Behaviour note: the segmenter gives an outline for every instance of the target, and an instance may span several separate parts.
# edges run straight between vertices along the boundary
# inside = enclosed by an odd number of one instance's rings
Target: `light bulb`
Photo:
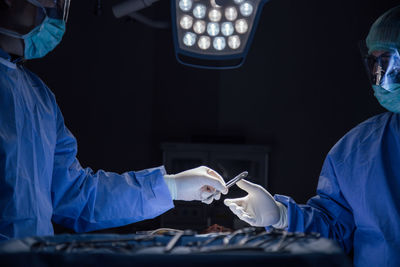
[[[253,11],[253,6],[248,2],[244,2],[246,3],[241,4],[240,8],[240,12],[243,16],[247,17],[251,15]]]
[[[192,0],[180,0],[179,2],[179,6],[182,11],[188,11],[192,8],[192,4],[193,4]]]
[[[226,42],[224,37],[215,37],[213,43],[213,47],[217,50],[221,51],[222,50],[226,47]]]
[[[210,23],[208,23],[207,28],[207,32],[210,36],[214,36],[218,35],[220,30],[219,25],[218,23],[212,22]]]
[[[191,32],[187,32],[184,36],[183,39],[183,43],[187,46],[193,46],[195,44],[196,40],[196,36],[195,34]]]
[[[239,48],[241,43],[240,39],[238,35],[233,35],[235,36],[230,36],[228,39],[228,45],[231,49],[235,49]]]
[[[203,34],[205,32],[206,24],[204,21],[200,20],[199,20],[194,23],[193,28],[194,32],[198,34]]]
[[[235,7],[227,7],[225,10],[225,15],[226,19],[230,21],[234,21],[237,18],[238,14],[238,13]]]
[[[198,41],[198,45],[200,49],[205,50],[209,48],[211,44],[211,40],[210,37],[206,36],[201,36]]]
[[[191,16],[186,15],[182,16],[182,17],[180,21],[180,25],[182,28],[187,30],[191,28],[193,24],[193,18]]]
[[[208,15],[210,20],[210,21],[215,22],[216,22],[220,21],[222,16],[221,12],[217,9],[211,9]]]
[[[242,34],[246,33],[248,29],[248,25],[246,20],[244,19],[240,19],[235,22],[235,28],[238,33]]]
[[[195,18],[201,19],[205,17],[206,13],[206,9],[207,10],[205,5],[201,4],[197,4],[194,8],[193,10],[193,14]]]

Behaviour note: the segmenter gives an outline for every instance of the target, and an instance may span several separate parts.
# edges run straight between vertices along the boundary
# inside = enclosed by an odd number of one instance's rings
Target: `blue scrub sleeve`
[[[316,232],[327,238],[336,240],[339,244],[346,252],[350,252],[352,248],[355,225],[352,211],[342,194],[337,178],[337,172],[340,168],[328,154],[323,166],[319,180],[317,190],[317,195],[309,200],[306,205],[299,205],[290,197],[279,195],[275,195],[275,199],[285,205],[288,209],[288,232]]]
[[[162,167],[135,172],[131,171],[121,174],[102,171],[94,172],[89,168],[82,168],[76,157],[77,151],[77,141],[64,124],[64,120],[60,111],[57,106],[57,142],[55,150],[53,178],[51,191],[53,204],[53,221],[66,227],[73,229],[77,232],[84,232],[107,228],[120,226],[155,217],[174,207],[168,188],[163,179],[166,170]]]

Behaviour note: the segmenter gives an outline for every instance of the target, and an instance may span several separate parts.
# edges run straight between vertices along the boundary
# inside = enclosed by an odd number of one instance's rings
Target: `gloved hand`
[[[211,169],[204,166],[192,169],[173,175],[164,175],[164,179],[174,200],[183,200],[187,201],[198,200],[202,201],[203,203],[210,204],[215,198],[216,200],[220,199],[221,194],[227,194],[228,190],[222,177],[218,173]],[[220,193],[213,197],[208,200],[206,200],[210,195],[216,192],[217,189]]]
[[[236,184],[248,193],[248,195],[242,198],[232,199],[225,199],[224,204],[230,208],[232,212],[242,220],[253,226],[262,227],[271,226],[281,229],[287,227],[287,208],[282,204],[274,200],[271,194],[259,185],[255,184],[243,179]]]

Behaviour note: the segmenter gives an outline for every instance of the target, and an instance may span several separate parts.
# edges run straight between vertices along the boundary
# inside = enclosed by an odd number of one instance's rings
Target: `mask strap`
[[[64,5],[63,15],[63,19],[66,23],[67,22],[69,14],[70,4],[70,0],[65,0]]]
[[[13,31],[11,30],[10,30],[0,27],[0,33],[5,34],[5,35],[20,39],[24,39],[23,38],[24,35],[21,34]]]

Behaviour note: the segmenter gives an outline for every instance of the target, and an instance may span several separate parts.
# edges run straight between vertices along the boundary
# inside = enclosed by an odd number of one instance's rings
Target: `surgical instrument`
[[[226,187],[229,188],[236,184],[239,181],[244,178],[248,176],[248,172],[246,171],[244,171],[226,183]],[[204,201],[208,201],[212,198],[214,197],[219,193],[220,193],[217,189],[216,191],[204,200]]]

